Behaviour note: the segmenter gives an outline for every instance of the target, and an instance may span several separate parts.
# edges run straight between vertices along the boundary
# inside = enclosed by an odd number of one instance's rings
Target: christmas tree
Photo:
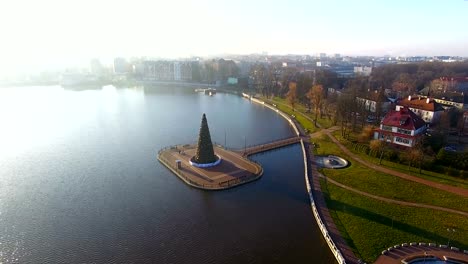
[[[213,163],[214,162],[218,159],[217,156],[215,156],[208,125],[207,120],[205,114],[203,114],[202,119],[202,120],[199,132],[198,142],[196,154],[192,159],[192,161],[201,164]]]

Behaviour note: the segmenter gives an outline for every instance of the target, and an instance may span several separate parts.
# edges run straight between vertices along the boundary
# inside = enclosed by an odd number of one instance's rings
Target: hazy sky
[[[320,52],[356,55],[457,55],[468,56],[468,0],[462,0],[358,0],[339,0],[309,1],[291,0],[284,1],[266,0],[234,0],[230,1],[214,0],[150,0],[114,1],[100,0],[1,0],[0,6],[0,68],[2,72],[21,69],[37,69],[76,64],[87,65],[90,59],[96,57],[106,62],[116,56],[156,56],[170,58],[183,57],[191,55],[210,55],[224,53],[255,53],[266,51],[272,54],[315,54]]]

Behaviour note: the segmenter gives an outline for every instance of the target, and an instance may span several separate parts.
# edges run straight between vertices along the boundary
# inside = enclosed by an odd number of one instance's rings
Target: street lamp
[[[451,234],[455,233],[456,230],[453,228],[447,228],[448,233],[449,231],[448,240],[448,244],[447,242],[448,246],[450,246],[450,240]]]

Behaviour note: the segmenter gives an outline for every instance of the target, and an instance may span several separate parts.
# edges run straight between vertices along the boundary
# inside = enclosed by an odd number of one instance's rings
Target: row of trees
[[[433,81],[441,77],[466,77],[468,73],[468,62],[456,62],[452,63],[434,62],[421,62],[423,63],[399,64],[390,64],[381,66],[373,69],[372,73],[369,79],[370,88],[376,89],[381,87],[385,89],[391,89],[404,95],[411,94],[424,88],[429,86],[440,87],[440,83],[434,82]]]

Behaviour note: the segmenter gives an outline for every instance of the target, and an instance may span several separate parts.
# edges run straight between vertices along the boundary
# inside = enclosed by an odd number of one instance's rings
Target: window
[[[399,128],[398,127],[397,132],[402,134],[411,135],[411,130],[408,130]]]
[[[390,126],[382,125],[382,130],[388,131],[392,131],[392,127]]]
[[[410,144],[410,140],[405,138],[396,137],[395,140],[397,142],[406,144]]]

